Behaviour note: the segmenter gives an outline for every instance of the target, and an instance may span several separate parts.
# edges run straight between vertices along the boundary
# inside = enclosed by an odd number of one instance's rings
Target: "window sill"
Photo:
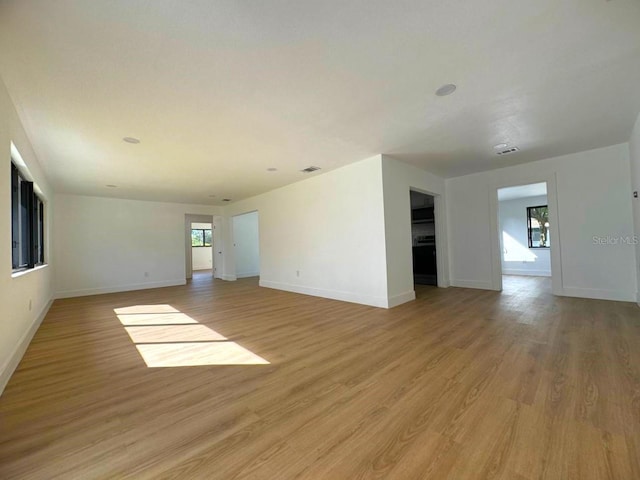
[[[32,272],[33,272],[47,268],[50,264],[42,264],[44,265],[39,265],[34,267],[34,268],[17,271],[12,273],[11,278],[16,278],[24,276]]]

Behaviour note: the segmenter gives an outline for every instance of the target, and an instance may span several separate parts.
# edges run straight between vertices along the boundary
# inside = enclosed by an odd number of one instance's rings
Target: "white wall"
[[[632,190],[640,193],[640,114],[637,119],[630,138],[629,145]],[[632,200],[633,206],[634,230],[637,239],[640,239],[640,198],[636,198]],[[640,242],[636,246],[636,276],[640,285]],[[636,302],[640,303],[640,291],[636,291]]]
[[[546,248],[537,248],[529,249],[528,244],[528,229],[526,213],[528,207],[546,205],[548,201],[546,196],[540,196],[500,201],[499,208],[500,231],[502,238],[502,254],[501,258],[503,274],[542,276],[551,276],[551,263],[550,250]],[[553,230],[550,234],[552,249],[553,247]]]
[[[634,300],[636,295],[635,252],[633,245],[619,242],[613,245],[613,239],[630,238],[633,234],[631,194],[629,178],[629,151],[627,143],[472,175],[446,180],[449,234],[451,281],[452,285],[492,289],[492,221],[490,213],[491,196],[495,194],[495,189],[502,186],[532,183],[550,175],[556,177],[560,226],[562,293],[571,296],[620,300]],[[606,242],[607,236],[612,240],[607,245],[599,244],[599,238]]]
[[[192,270],[205,270],[213,268],[213,247],[192,247]],[[191,227],[194,229],[212,229],[212,223],[192,223]],[[212,242],[213,240],[213,234],[212,236]]]
[[[192,267],[194,271],[213,269],[212,252],[212,247],[192,247]]]
[[[381,156],[376,156],[284,187],[225,207],[225,215],[229,217],[258,210],[260,227],[259,237],[260,251],[260,285],[268,287],[383,307],[388,306],[385,253],[385,234],[383,202]],[[225,261],[225,275],[235,275],[235,260],[230,256]]]
[[[58,298],[184,284],[185,280],[185,213],[214,215],[220,211],[219,207],[141,201],[71,195],[56,195],[54,214],[55,255],[59,261],[55,279]]]
[[[257,211],[232,217],[234,253],[236,272],[237,278],[251,277],[260,275],[259,231],[259,216]]]
[[[413,278],[411,208],[410,203],[410,189],[434,195],[435,200],[436,232],[436,244],[438,263],[438,285],[448,287],[448,279],[446,211],[444,195],[445,183],[443,179],[423,170],[385,156],[383,156],[382,163],[384,198],[384,213],[386,244],[386,264],[388,295],[391,306],[400,304],[415,298]]]
[[[53,294],[52,284],[54,260],[52,253],[52,241],[50,233],[52,228],[51,211],[53,207],[53,192],[34,153],[23,129],[15,109],[6,91],[4,84],[0,81],[0,222],[0,249],[2,260],[0,264],[0,394],[4,388],[49,307]],[[40,189],[46,203],[45,234],[46,249],[45,255],[48,266],[39,268],[17,276],[12,276],[11,241],[11,181],[10,176],[11,142],[15,144],[34,181]]]

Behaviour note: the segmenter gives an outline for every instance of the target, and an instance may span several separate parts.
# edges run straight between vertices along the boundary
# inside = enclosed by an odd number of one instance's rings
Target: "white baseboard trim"
[[[493,286],[491,282],[480,281],[472,280],[462,280],[453,279],[451,282],[451,286],[455,287],[468,288],[480,289],[489,290],[493,290]]]
[[[543,270],[531,270],[509,269],[503,269],[502,272],[505,275],[531,276],[551,277],[551,272]]]
[[[147,289],[184,285],[186,284],[186,279],[174,279],[176,280],[171,280],[155,282],[151,282],[136,284],[132,284],[109,287],[104,287],[87,289],[71,290],[57,292],[56,297],[57,299],[94,295],[104,294]]]
[[[637,298],[635,292],[616,291],[600,289],[594,289],[564,286],[563,289],[564,296],[604,300],[619,301],[637,302]]]
[[[250,272],[246,273],[237,273],[235,277],[239,279],[242,278],[256,277],[260,275],[259,272]]]
[[[281,282],[270,281],[261,279],[259,285],[263,287],[319,297],[372,306],[383,308],[389,308],[389,300],[385,297],[376,297],[358,294],[350,292],[339,291],[289,284]]]
[[[5,363],[0,370],[0,395],[2,394],[12,375],[18,366],[31,341],[49,310],[53,302],[51,298],[24,334]]]
[[[416,299],[416,295],[414,290],[395,295],[388,298],[388,308],[392,308],[399,305],[412,301]]]
[[[237,280],[237,275],[223,274],[218,277],[221,279],[227,281],[233,281]]]

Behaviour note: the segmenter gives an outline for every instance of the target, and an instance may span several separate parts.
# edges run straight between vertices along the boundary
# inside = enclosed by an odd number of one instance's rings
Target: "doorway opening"
[[[192,260],[192,271],[194,275],[197,273],[213,273],[213,229],[212,223],[198,222],[191,222],[191,238]]]
[[[552,263],[552,250],[558,237],[549,215],[550,205],[547,188],[547,182],[534,183],[501,188],[497,189],[498,211],[498,225],[500,248],[500,264],[502,289],[507,293],[515,290],[532,293],[551,292]]]
[[[410,192],[411,214],[411,229],[414,285],[438,285],[436,246],[435,207],[435,201],[434,196],[427,194],[411,190]]]
[[[258,277],[260,273],[259,223],[258,211],[254,211],[232,217],[232,226],[235,266],[236,278]]]
[[[215,243],[219,242],[220,234],[215,232],[216,226],[213,215],[207,215],[185,214],[185,228],[184,232],[185,246],[185,279],[191,280],[195,271],[201,278],[203,275],[217,277],[216,272],[217,268],[221,264],[214,259],[213,250]]]

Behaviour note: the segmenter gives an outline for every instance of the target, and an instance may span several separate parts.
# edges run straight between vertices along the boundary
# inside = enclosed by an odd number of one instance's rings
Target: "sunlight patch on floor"
[[[271,363],[207,326],[200,324],[194,319],[171,306],[172,305],[138,305],[113,309],[116,315],[148,367],[172,367],[222,365],[266,365]]]
[[[157,313],[155,314],[170,313],[179,313],[179,311],[170,305],[166,304],[159,304],[155,305],[138,305],[126,307],[117,308],[113,310],[117,314],[150,314]]]
[[[183,324],[197,324],[198,322],[187,315],[182,313],[140,313],[136,314],[121,314],[117,315],[123,325],[160,325],[164,324],[168,325]]]
[[[262,365],[269,364],[269,362],[234,342],[226,341],[216,342],[174,343],[140,344],[135,345],[148,367],[169,367],[215,365]]]
[[[133,326],[124,327],[134,343],[151,343],[209,341],[215,341],[228,340],[225,336],[221,335],[208,327],[200,324],[190,324],[185,325],[175,325]]]

